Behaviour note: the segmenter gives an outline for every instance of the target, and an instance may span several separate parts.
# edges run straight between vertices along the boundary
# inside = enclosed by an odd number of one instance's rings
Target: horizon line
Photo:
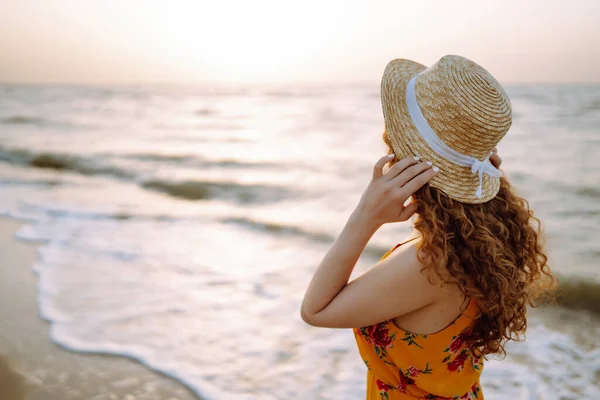
[[[381,82],[357,81],[348,82],[340,81],[333,82],[315,81],[274,81],[270,82],[266,81],[261,82],[241,81],[233,81],[229,82],[221,81],[127,81],[104,81],[98,82],[78,81],[74,82],[64,81],[4,81],[0,79],[0,86],[72,86],[76,87],[91,86],[157,86],[181,86],[185,85],[198,86],[262,86],[304,85],[309,86],[314,86],[318,85],[331,87],[340,86],[368,86],[375,85],[379,86]],[[542,81],[538,82],[524,81],[515,81],[499,82],[504,86],[593,86],[600,85],[600,80],[596,81]]]

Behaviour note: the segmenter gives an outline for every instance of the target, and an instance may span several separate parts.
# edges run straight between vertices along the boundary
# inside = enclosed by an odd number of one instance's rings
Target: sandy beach
[[[22,224],[5,218],[0,220],[0,252],[2,259],[0,266],[0,378],[0,400],[164,400],[193,400],[198,398],[182,385],[132,360],[116,356],[74,353],[63,349],[51,342],[49,338],[49,324],[38,316],[36,297],[36,277],[32,267],[36,259],[36,249],[34,245],[17,241],[14,236]]]

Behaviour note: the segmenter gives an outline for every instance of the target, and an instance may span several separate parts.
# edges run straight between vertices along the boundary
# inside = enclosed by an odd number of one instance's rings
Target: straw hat
[[[413,61],[402,59],[392,60],[386,68],[382,79],[381,92],[386,131],[397,160],[406,157],[418,156],[422,161],[429,161],[441,169],[430,182],[431,186],[441,190],[453,199],[466,203],[483,203],[495,197],[500,188],[499,173],[489,162],[490,153],[510,128],[512,121],[512,114],[510,102],[503,88],[491,74],[473,61],[459,56],[449,55],[442,58],[429,68]],[[473,157],[473,166],[460,165],[441,155],[423,135],[420,122],[428,125],[441,142],[440,146],[450,148],[447,152],[457,152],[469,159]],[[425,118],[420,121],[414,118],[415,104]],[[407,101],[407,88],[416,101]]]

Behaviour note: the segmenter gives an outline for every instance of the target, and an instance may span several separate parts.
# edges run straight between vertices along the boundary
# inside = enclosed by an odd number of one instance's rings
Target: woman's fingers
[[[491,151],[490,157],[489,159],[493,166],[498,169],[500,166],[502,162],[502,160],[500,156],[498,155],[498,151],[496,147]]]
[[[389,181],[395,178],[408,168],[418,163],[418,159],[412,157],[408,157],[401,160],[394,164],[385,174],[384,180],[385,179]]]
[[[489,159],[493,166],[498,169],[500,166],[502,162],[502,160],[500,156],[496,153],[494,153]]]
[[[419,162],[417,158],[413,158],[409,157],[396,162],[384,175],[383,170],[384,166],[394,158],[393,154],[380,158],[375,165],[373,171],[373,179],[384,178],[385,185],[395,188],[399,188],[402,192],[401,197],[408,198],[427,182],[433,178],[439,169],[432,166],[430,162]]]
[[[398,217],[398,221],[407,221],[411,216],[415,214],[417,210],[417,206],[415,202],[411,202],[403,208],[403,209]]]
[[[409,181],[425,171],[433,168],[431,164],[424,162],[420,162],[415,164],[411,165],[403,170],[400,174],[393,178],[388,181],[392,186],[397,187],[401,187],[405,185]]]
[[[394,154],[390,154],[380,158],[376,163],[374,166],[373,171],[373,179],[377,179],[383,176],[383,169],[385,165],[393,160],[395,156]]]
[[[415,176],[400,188],[402,192],[402,198],[407,198],[411,196],[434,177],[439,170],[440,169],[429,168]]]

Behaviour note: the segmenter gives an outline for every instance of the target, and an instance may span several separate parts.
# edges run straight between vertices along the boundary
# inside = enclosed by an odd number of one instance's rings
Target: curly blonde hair
[[[503,176],[498,194],[490,201],[480,204],[467,204],[453,200],[443,192],[426,184],[413,196],[417,207],[415,228],[421,238],[417,247],[419,259],[430,279],[441,284],[456,285],[465,297],[474,299],[479,306],[480,315],[466,342],[475,355],[505,354],[504,344],[509,340],[520,340],[527,327],[526,305],[537,306],[544,293],[555,286],[555,280],[549,269],[543,246],[543,235],[540,221],[535,217],[526,200],[517,196],[508,181]],[[384,139],[391,154],[391,147],[385,132]]]

